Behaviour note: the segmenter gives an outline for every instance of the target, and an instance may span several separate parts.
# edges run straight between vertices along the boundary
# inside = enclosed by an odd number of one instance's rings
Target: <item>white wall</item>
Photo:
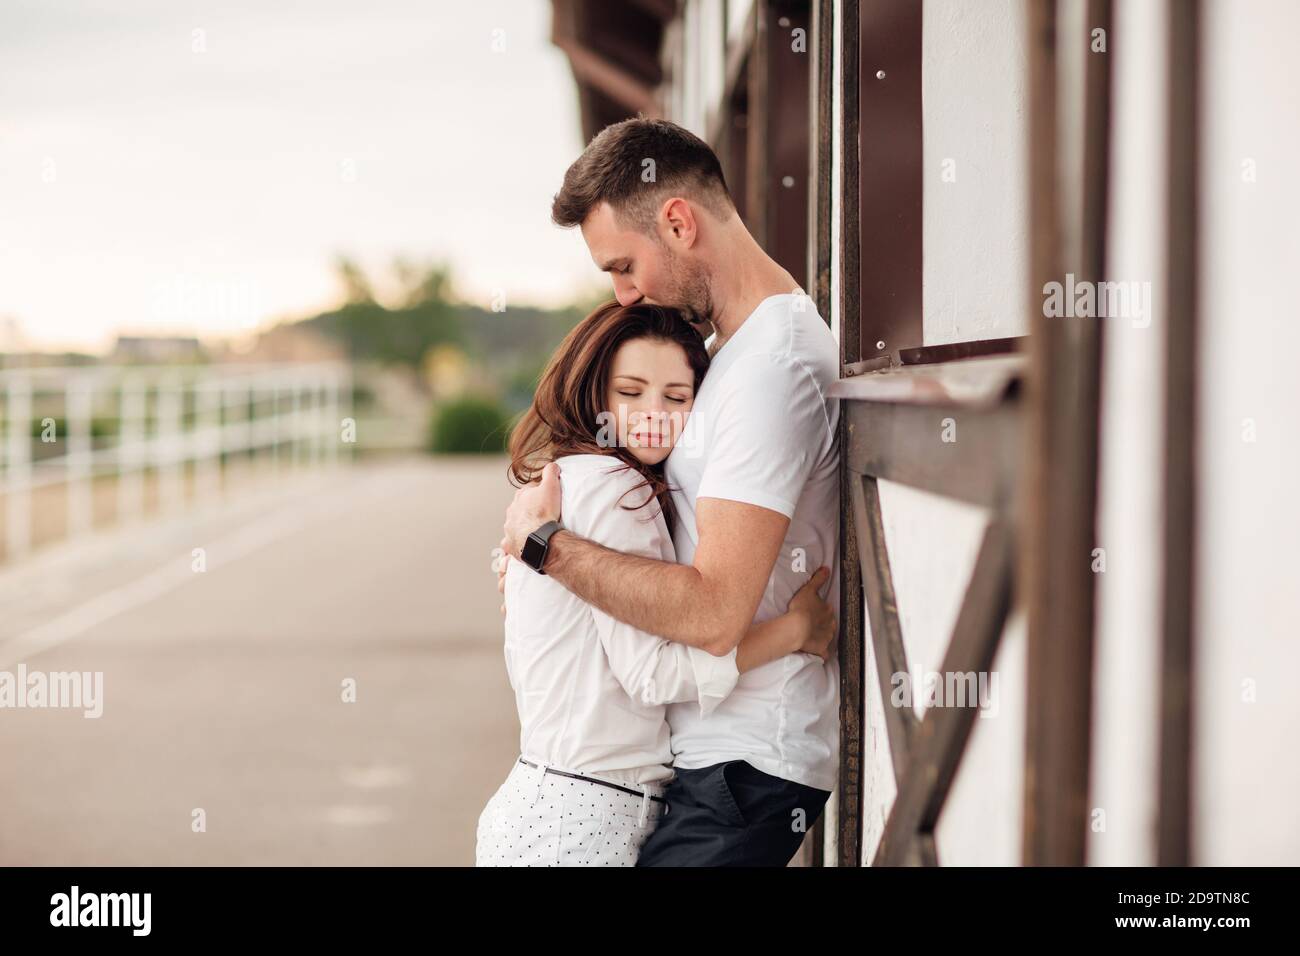
[[[1300,190],[1293,171],[1300,146],[1300,63],[1280,40],[1300,30],[1300,7],[1286,1],[1241,3],[1220,0],[1206,4],[1202,183],[1199,556],[1194,707],[1193,850],[1196,865],[1300,863],[1300,818],[1295,811],[1300,780],[1294,756],[1300,733],[1300,702],[1289,683],[1300,664],[1299,509],[1294,492],[1300,460],[1289,419],[1298,390],[1289,360],[1300,348],[1289,288],[1299,257]],[[1110,278],[1153,282],[1153,321],[1147,329],[1123,319],[1107,324],[1104,363],[1099,543],[1107,550],[1107,572],[1099,578],[1097,686],[1091,806],[1105,814],[1105,829],[1090,834],[1089,860],[1098,864],[1148,865],[1156,861],[1163,418],[1164,256],[1165,2],[1116,6]]]
[[[933,344],[1027,334],[1024,299],[1027,273],[1026,113],[1025,108],[1026,37],[1022,0],[926,0],[923,8],[924,218],[923,263],[924,343]]]
[[[1300,765],[1296,760],[1300,729],[1300,696],[1294,682],[1300,667],[1300,459],[1295,425],[1300,388],[1294,363],[1300,349],[1295,292],[1300,256],[1300,62],[1293,39],[1300,33],[1300,6],[1290,0],[1218,0],[1207,4],[1205,73],[1207,90],[1203,162],[1202,301],[1202,417],[1197,669],[1195,692],[1195,863],[1206,864],[1300,864]]]
[[[1112,58],[1112,137],[1107,276],[1114,280],[1152,282],[1154,308],[1149,324],[1131,319],[1109,319],[1103,328],[1100,458],[1097,546],[1105,550],[1105,571],[1097,576],[1092,783],[1089,797],[1092,822],[1087,849],[1089,862],[1104,865],[1153,865],[1155,845],[1159,686],[1159,610],[1161,539],[1164,296],[1156,293],[1164,272],[1164,114],[1166,51],[1164,43],[1165,1],[1116,5],[1108,55]]]

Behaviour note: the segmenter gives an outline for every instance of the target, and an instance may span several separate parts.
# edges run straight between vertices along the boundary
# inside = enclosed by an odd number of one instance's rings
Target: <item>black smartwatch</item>
[[[543,567],[549,547],[550,538],[562,526],[556,521],[549,521],[528,536],[521,551],[521,557],[524,563],[540,574],[545,574]]]

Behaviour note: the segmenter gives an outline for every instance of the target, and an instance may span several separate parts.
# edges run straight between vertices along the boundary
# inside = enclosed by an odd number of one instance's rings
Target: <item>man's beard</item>
[[[678,309],[703,338],[712,332],[713,308],[712,296],[707,273],[703,268],[673,255],[668,262],[672,285],[672,300],[669,304]]]

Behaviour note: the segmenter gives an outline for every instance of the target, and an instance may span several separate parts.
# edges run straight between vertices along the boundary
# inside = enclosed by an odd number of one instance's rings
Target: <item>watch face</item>
[[[526,540],[520,554],[524,562],[535,570],[539,569],[545,552],[545,546],[532,534]]]

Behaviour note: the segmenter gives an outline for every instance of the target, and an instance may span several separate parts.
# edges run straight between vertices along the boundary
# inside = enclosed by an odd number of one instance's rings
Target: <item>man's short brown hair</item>
[[[735,210],[717,156],[703,140],[684,128],[665,120],[636,118],[608,126],[596,136],[566,172],[560,192],[553,198],[552,221],[563,227],[579,226],[599,203],[607,201],[622,221],[650,231],[661,203],[673,193],[698,202],[720,219],[727,220]]]

